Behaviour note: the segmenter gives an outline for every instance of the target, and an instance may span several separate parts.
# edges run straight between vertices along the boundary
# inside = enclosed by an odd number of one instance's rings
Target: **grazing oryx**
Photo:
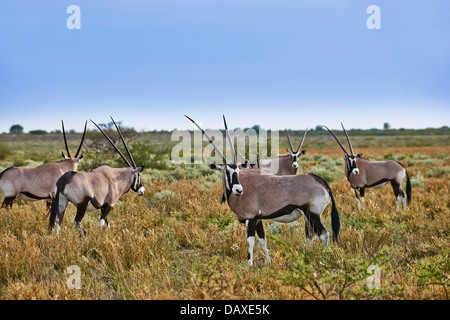
[[[62,128],[67,157],[62,151],[61,153],[64,160],[46,163],[34,168],[12,167],[5,169],[0,175],[0,188],[2,191],[4,199],[2,207],[8,207],[12,208],[13,201],[18,195],[26,201],[31,201],[47,199],[47,206],[50,207],[51,201],[55,196],[56,192],[56,183],[63,174],[69,171],[76,171],[79,161],[83,158],[83,154],[80,154],[86,131],[87,121],[86,121],[81,141],[76,153],[72,158],[67,143],[63,120],[62,122]]]
[[[290,150],[286,148],[288,155],[270,159],[259,159],[257,162],[260,168],[276,175],[295,175],[297,172],[298,164],[298,160],[300,156],[305,154],[307,150],[303,150],[300,152],[301,148],[308,130],[307,128],[297,149],[297,151],[294,151],[287,129],[286,132],[290,148]],[[273,165],[278,161],[278,166]],[[274,173],[274,167],[278,169]]]
[[[239,221],[247,224],[248,264],[253,265],[253,248],[255,240],[255,230],[258,235],[261,244],[265,253],[267,263],[270,263],[262,220],[266,219],[286,223],[296,221],[302,214],[305,218],[305,227],[307,239],[312,242],[315,238],[311,228],[327,246],[329,235],[319,218],[331,198],[332,204],[331,216],[333,235],[333,240],[337,242],[340,228],[339,216],[331,190],[326,181],[317,176],[310,174],[279,176],[268,173],[263,173],[261,169],[249,169],[241,168],[237,165],[232,141],[227,128],[224,116],[224,123],[230,146],[233,162],[229,162],[202,128],[193,119],[185,116],[197,126],[212,145],[217,153],[222,157],[224,164],[223,168],[211,163],[210,168],[222,171],[223,193],[231,210],[235,213]]]
[[[69,172],[63,175],[57,182],[57,192],[51,207],[49,225],[50,231],[53,227],[56,219],[57,225],[56,235],[59,233],[60,228],[66,208],[69,202],[73,203],[77,207],[77,211],[74,223],[79,229],[82,236],[85,236],[80,224],[85,212],[101,209],[100,225],[109,225],[107,217],[120,197],[131,189],[139,195],[143,195],[145,190],[141,182],[140,175],[144,168],[143,166],[137,167],[121,133],[117,125],[112,118],[111,118],[118,132],[132,163],[132,166],[118,148],[99,126],[91,120],[94,124],[103,134],[112,145],[129,167],[127,168],[114,168],[104,165],[86,173],[82,172]]]
[[[342,123],[341,124],[348,142],[351,154],[348,153],[338,139],[328,127],[324,126],[335,139],[344,152],[345,166],[345,173],[347,178],[355,192],[356,199],[359,209],[364,199],[365,188],[375,188],[382,187],[390,181],[397,199],[396,211],[401,201],[404,210],[406,208],[405,199],[405,195],[401,187],[403,181],[406,175],[406,196],[408,204],[411,202],[411,185],[409,176],[403,165],[398,162],[393,160],[383,161],[371,161],[362,157],[362,154],[354,155],[351,143],[347,133]]]

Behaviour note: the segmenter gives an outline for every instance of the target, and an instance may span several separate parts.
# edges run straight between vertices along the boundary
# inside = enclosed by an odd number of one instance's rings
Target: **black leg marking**
[[[247,233],[248,253],[248,265],[251,266],[253,262],[252,263],[253,257],[253,249],[255,240],[256,220],[254,217],[253,219],[251,219],[247,220]]]
[[[3,203],[1,207],[4,208],[12,208],[13,202],[16,196],[12,197],[10,197],[4,198],[4,199]]]
[[[363,187],[361,188],[359,188],[360,196],[360,197],[364,198],[365,194],[365,188]]]
[[[84,216],[87,209],[88,204],[91,199],[89,198],[85,198],[83,202],[77,205],[77,212],[74,220],[74,224],[79,228],[80,234],[81,236],[85,237],[85,234],[81,227],[81,221]]]
[[[257,234],[260,239],[265,239],[265,234],[264,227],[262,221],[263,220],[258,220],[256,223],[256,228],[255,226]]]
[[[311,213],[310,218],[310,223],[313,229],[316,234],[324,243],[327,248],[329,235],[328,232],[321,222],[320,217],[320,216]]]
[[[107,227],[109,226],[109,223],[107,217],[109,213],[113,210],[113,207],[109,205],[105,205],[101,210],[100,224],[102,225],[102,219],[105,222]]]

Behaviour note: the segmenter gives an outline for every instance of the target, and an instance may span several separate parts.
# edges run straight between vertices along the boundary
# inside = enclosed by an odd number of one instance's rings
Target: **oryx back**
[[[264,170],[275,175],[296,175],[297,169],[292,166],[292,160],[290,154],[285,156],[281,156],[276,158],[268,159],[259,159],[259,167]]]
[[[56,193],[56,182],[67,171],[77,170],[77,162],[72,159],[68,159],[55,162],[46,163],[34,168],[18,167],[12,167],[5,170],[0,177],[0,188],[5,199],[10,198],[14,198],[18,195],[25,200],[29,201],[45,199],[51,199]]]

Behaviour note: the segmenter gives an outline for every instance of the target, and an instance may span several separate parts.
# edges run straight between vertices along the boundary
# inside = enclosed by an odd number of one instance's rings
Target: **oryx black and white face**
[[[243,190],[242,186],[239,181],[239,173],[241,168],[243,168],[242,166],[238,166],[234,164],[227,164],[223,167],[219,166],[215,164],[209,164],[209,168],[220,171],[224,176],[224,180],[226,189],[231,192],[232,192],[238,196],[242,194]]]
[[[134,179],[132,184],[131,189],[135,192],[140,196],[141,196],[145,193],[145,189],[141,181],[141,179],[140,175],[143,169],[143,167],[139,167],[138,169],[139,171],[134,174]]]
[[[286,148],[286,150],[291,157],[292,159],[292,167],[296,169],[298,168],[298,164],[299,158],[300,156],[305,154],[306,152],[306,150],[304,150],[300,151],[306,135],[308,130],[309,129],[306,129],[303,136],[301,141],[296,151],[294,151],[290,137],[288,132],[286,129],[286,132],[289,144],[290,149],[288,148]]]
[[[233,164],[234,165],[227,165],[225,166],[226,172],[225,170],[226,182],[226,186],[228,190],[239,196],[243,193],[243,189],[242,186],[239,181],[239,167]]]
[[[356,175],[360,174],[359,173],[359,167],[358,169],[356,159],[360,156],[353,156],[345,154],[344,157],[346,167],[346,171],[348,174],[349,175],[350,173]]]
[[[292,167],[296,169],[298,168],[298,163],[300,156],[305,154],[306,152],[306,150],[299,151],[295,152],[292,152],[288,149],[286,149],[289,155],[291,156],[292,160]]]

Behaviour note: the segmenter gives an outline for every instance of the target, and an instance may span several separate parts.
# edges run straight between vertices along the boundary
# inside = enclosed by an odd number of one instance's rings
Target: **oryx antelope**
[[[18,196],[27,201],[43,200],[47,198],[47,206],[50,207],[51,199],[53,199],[56,193],[56,183],[63,174],[69,171],[76,171],[79,162],[83,157],[83,153],[80,154],[86,131],[87,121],[86,121],[81,141],[73,158],[68,147],[64,126],[64,122],[62,120],[62,131],[67,155],[61,152],[63,159],[64,160],[46,163],[34,168],[12,167],[5,169],[0,175],[0,187],[4,198],[2,207],[12,207],[13,200]]]
[[[74,220],[75,226],[79,228],[81,235],[85,236],[80,224],[85,212],[101,209],[100,225],[109,227],[108,214],[113,210],[114,206],[120,197],[131,189],[139,195],[143,195],[145,190],[141,182],[140,175],[144,168],[143,166],[137,167],[118,126],[111,117],[128,154],[131,160],[131,164],[107,135],[95,122],[91,121],[103,134],[127,164],[128,168],[114,168],[104,165],[97,168],[89,172],[69,172],[63,175],[57,182],[57,192],[51,207],[49,226],[51,231],[56,221],[57,233],[58,235],[66,208],[69,202],[73,203],[77,209],[76,216]]]
[[[247,159],[239,152],[237,153],[240,155],[244,162],[242,165],[246,168],[248,165],[252,168],[260,168],[267,172],[277,175],[294,175],[297,173],[299,157],[305,154],[306,150],[300,151],[306,136],[308,129],[305,131],[301,141],[296,151],[294,151],[290,137],[287,129],[286,132],[290,148],[291,149],[286,148],[288,155],[276,157],[277,158],[259,159],[258,157],[256,163],[249,164],[249,160]],[[223,194],[222,198],[222,202],[225,202],[225,197]]]
[[[359,209],[364,201],[365,188],[376,188],[385,186],[389,181],[392,186],[397,201],[396,206],[396,211],[401,201],[403,209],[406,209],[405,194],[401,187],[403,181],[406,176],[406,199],[409,205],[411,198],[411,185],[409,176],[403,165],[398,162],[393,160],[381,161],[371,161],[365,158],[360,154],[354,155],[353,149],[348,135],[342,123],[340,123],[346,136],[350,150],[350,155],[345,149],[339,140],[330,129],[324,126],[336,140],[344,152],[345,168],[345,173],[348,180],[355,193],[357,203]]]
[[[296,151],[294,151],[290,137],[287,129],[286,132],[290,148],[290,149],[286,148],[288,155],[276,157],[277,158],[261,159],[257,161],[257,167],[276,175],[294,175],[297,173],[299,157],[305,154],[306,150],[300,151],[307,133],[308,129],[305,131],[301,141]],[[273,168],[277,168],[276,172]]]
[[[231,210],[235,213],[239,221],[247,224],[248,264],[253,265],[253,250],[255,239],[255,230],[263,248],[266,258],[266,262],[270,263],[262,220],[266,219],[286,223],[296,221],[301,216],[305,216],[305,227],[307,239],[312,242],[314,238],[314,231],[327,247],[329,236],[328,232],[321,222],[321,214],[331,199],[332,203],[331,216],[333,235],[333,240],[337,241],[340,228],[339,216],[331,190],[327,182],[317,176],[310,174],[279,176],[268,173],[263,173],[261,168],[249,169],[242,168],[237,165],[233,146],[224,117],[224,122],[233,161],[228,161],[204,130],[192,119],[186,116],[191,121],[199,128],[223,160],[224,166],[222,167],[210,163],[210,168],[222,171],[223,193]]]

